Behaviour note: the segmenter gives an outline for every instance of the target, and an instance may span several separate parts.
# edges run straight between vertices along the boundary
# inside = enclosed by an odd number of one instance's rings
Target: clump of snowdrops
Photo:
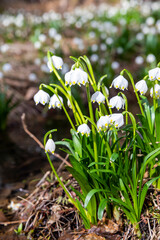
[[[129,220],[133,225],[136,233],[140,238],[141,234],[139,227],[139,223],[143,206],[148,189],[152,183],[156,188],[160,188],[159,174],[160,152],[160,87],[159,83],[160,79],[160,65],[149,71],[149,74],[135,84],[131,73],[125,69],[113,80],[111,86],[119,90],[118,96],[109,97],[109,91],[105,86],[103,82],[107,75],[102,76],[99,80],[95,79],[91,63],[86,56],[77,58],[71,57],[74,63],[70,71],[66,73],[63,81],[58,72],[63,66],[63,59],[48,52],[48,66],[51,72],[58,80],[60,84],[41,84],[38,92],[34,97],[35,103],[48,104],[48,108],[58,108],[63,109],[71,125],[71,139],[66,139],[56,142],[52,139],[52,134],[56,129],[51,130],[45,134],[44,143],[46,154],[52,169],[57,179],[71,202],[77,208],[86,228],[90,228],[90,224],[97,224],[97,220],[101,220],[105,211],[108,218],[112,216],[114,211],[121,209]],[[72,188],[75,192],[77,197],[73,198],[69,191],[65,186],[60,178],[57,174],[49,155],[54,153],[57,145],[63,146],[69,155],[69,159],[72,167],[66,167],[80,185],[81,193]],[[129,82],[132,86],[141,112],[138,116],[139,120],[137,123],[134,115],[128,111],[128,103],[124,92],[127,91]],[[88,103],[88,116],[84,115],[82,110],[73,93],[73,89],[76,84],[86,92]],[[151,84],[150,94],[153,100],[153,104],[150,103],[144,95],[148,90],[147,82]],[[148,170],[148,178],[144,184],[143,177]],[[73,118],[69,116],[70,108],[73,113]],[[117,108],[117,113],[112,113],[113,108]]]

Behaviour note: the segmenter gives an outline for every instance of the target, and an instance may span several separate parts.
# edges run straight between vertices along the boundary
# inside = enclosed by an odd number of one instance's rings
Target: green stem
[[[128,113],[127,115],[128,109],[128,102],[126,97],[121,91],[120,93],[119,91],[118,96],[121,95],[122,95],[123,98],[125,102],[125,106],[126,116],[126,125],[128,125]]]
[[[76,130],[76,129],[67,111],[64,105],[61,101],[56,91],[51,87],[47,85],[43,84],[41,84],[40,87],[44,87],[48,89],[56,95],[59,100],[66,115],[70,123],[72,128],[75,130]]]
[[[50,63],[50,64],[52,67],[52,69],[57,78],[63,87],[66,91],[67,93],[68,89],[63,81],[55,68],[52,61],[51,56],[51,54],[48,50],[48,59]]]
[[[58,89],[66,98],[67,100],[68,98],[71,104],[72,109],[76,123],[76,124],[80,125],[78,124],[81,124],[81,121],[79,117],[77,112],[76,111],[75,106],[74,106],[72,98],[74,99],[71,95],[71,93],[68,88],[68,92],[67,92],[60,86],[56,84],[50,84],[50,86],[52,86]],[[42,85],[45,86],[46,88],[49,86],[44,84]],[[79,122],[77,121],[79,120]],[[77,119],[78,117],[78,120]]]
[[[106,93],[105,86],[103,84],[102,88],[102,92],[105,97],[106,102],[109,110],[109,113],[112,114],[112,110],[109,106],[108,95]]]
[[[83,124],[85,121],[85,120],[82,112],[76,100],[74,98],[73,100],[74,104],[78,112],[80,117],[81,117]]]
[[[98,162],[98,154],[97,150],[96,135],[96,127],[95,129],[94,125],[92,125],[92,129],[93,141],[94,154],[95,158],[95,162],[99,163]],[[92,105],[90,95],[89,86],[87,83],[86,87],[88,102],[90,117],[92,122],[94,122],[94,118]],[[98,165],[96,163],[96,169],[98,169]]]
[[[130,72],[128,70],[124,69],[125,70],[122,70],[120,74],[121,74],[122,76],[125,71],[128,76],[130,80],[132,85],[137,99],[141,112],[143,116],[145,116],[142,106],[139,96],[135,87],[134,81],[132,76]]]

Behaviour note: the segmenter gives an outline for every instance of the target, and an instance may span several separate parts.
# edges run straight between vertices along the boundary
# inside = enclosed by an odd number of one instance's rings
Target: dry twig
[[[39,141],[35,135],[34,135],[29,131],[25,122],[25,113],[23,113],[21,117],[21,119],[24,131],[39,145],[42,149],[44,149],[44,145]],[[66,165],[71,166],[71,164],[67,162],[67,159],[69,155],[67,154],[65,159],[58,154],[55,153],[54,155],[63,162],[63,164],[65,163]]]

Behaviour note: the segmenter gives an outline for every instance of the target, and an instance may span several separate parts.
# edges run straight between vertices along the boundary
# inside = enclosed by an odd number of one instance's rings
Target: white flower
[[[50,152],[50,153],[54,154],[56,147],[54,141],[52,139],[48,139],[48,140],[45,146],[45,152]]]
[[[5,63],[2,67],[2,71],[7,72],[11,71],[12,69],[12,65],[9,63]]]
[[[97,120],[97,125],[98,131],[104,130],[107,129],[110,122],[110,117],[107,115],[103,116],[102,115],[98,121]]]
[[[71,75],[73,70],[70,70],[70,71],[66,73],[64,79],[65,77],[65,85],[71,85]]]
[[[92,54],[90,58],[91,61],[93,62],[97,62],[99,58],[97,54]]]
[[[80,68],[74,68],[76,69],[71,69],[71,71],[69,71],[69,72],[65,74],[65,84],[67,85],[69,84],[71,86],[77,84],[80,86],[82,85],[80,84],[85,85],[88,81],[88,77],[87,73]]]
[[[50,28],[48,32],[48,34],[50,38],[54,38],[57,33],[57,30],[54,28]]]
[[[11,209],[13,211],[17,211],[22,205],[19,203],[14,203],[12,200],[11,203],[8,205],[8,209]]]
[[[151,54],[148,54],[146,60],[148,63],[151,63],[155,61],[156,59],[155,55]]]
[[[34,73],[30,73],[28,78],[29,78],[30,81],[34,81],[33,82],[37,80],[37,75]]]
[[[51,57],[51,60],[55,68],[59,70],[60,69],[62,69],[63,61],[64,60],[60,57],[54,55],[54,56]],[[47,65],[50,70],[50,72],[54,71],[52,69],[52,65],[50,64],[50,60],[49,62],[48,60]]]
[[[34,96],[34,100],[37,106],[38,103],[42,103],[40,104],[44,105],[49,102],[50,98],[49,94],[42,90],[39,90]]]
[[[83,124],[79,126],[77,130],[77,132],[82,134],[82,135],[86,134],[86,136],[89,136],[90,135],[90,131],[91,131],[87,124]]]
[[[135,63],[139,65],[143,64],[144,60],[142,56],[137,56],[135,59]]]
[[[9,49],[9,45],[7,44],[3,44],[0,48],[0,49],[2,53],[6,53]]]
[[[105,97],[100,91],[96,91],[92,96],[91,98],[91,102],[95,103],[96,101],[99,105],[101,103],[105,103]]]
[[[117,129],[118,128],[121,127],[124,123],[124,118],[122,114],[120,113],[114,113],[116,114],[111,114],[110,117],[110,124],[114,125]]]
[[[39,41],[43,43],[44,42],[45,42],[47,38],[45,34],[40,34],[39,37]]]
[[[153,25],[155,21],[156,20],[152,17],[148,17],[146,20],[146,24],[149,26]]]
[[[61,109],[63,102],[63,98],[59,96],[58,97],[54,94],[50,99],[49,105],[49,109],[53,108],[57,108],[56,107]]]
[[[91,50],[94,52],[96,52],[98,49],[98,45],[96,44],[94,44],[91,46]]]
[[[114,61],[114,63],[113,61],[111,65],[112,69],[118,69],[120,65],[117,61]]]
[[[139,91],[141,95],[146,93],[148,89],[147,85],[145,80],[142,80],[138,81],[135,85],[136,91]]]
[[[160,80],[160,68],[156,67],[156,68],[150,70],[149,73],[149,78],[152,82],[153,81],[157,79]]]
[[[124,51],[125,50],[121,47],[119,47],[116,49],[118,54],[122,54]]]
[[[110,45],[113,43],[113,39],[110,37],[109,36],[106,40],[106,42],[109,46]]]
[[[155,84],[154,89],[155,94],[155,98],[160,98],[160,85],[159,84]],[[150,96],[153,97],[153,86],[150,91]]]
[[[136,38],[139,42],[140,41],[144,39],[144,34],[142,32],[138,32],[140,33],[137,33]]]
[[[40,49],[41,47],[41,43],[38,41],[37,40],[34,44],[34,46],[36,49]]]
[[[112,97],[109,102],[109,107],[112,108],[116,107],[117,109],[118,110],[122,108],[123,109],[125,105],[125,103],[124,99],[120,96],[114,96],[116,97]]]
[[[116,89],[118,88],[122,90],[129,88],[128,87],[128,81],[121,75],[119,75],[119,76],[115,78],[112,82],[111,86],[112,88],[112,84]]]

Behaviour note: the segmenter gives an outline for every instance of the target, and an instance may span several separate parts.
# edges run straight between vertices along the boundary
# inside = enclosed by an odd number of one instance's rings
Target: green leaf
[[[110,161],[114,162],[119,156],[118,153],[114,152],[111,156]]]
[[[102,220],[103,215],[105,207],[106,207],[107,203],[107,199],[103,198],[100,203],[98,209],[98,219],[101,220]]]
[[[90,170],[90,173],[98,172],[107,173],[111,173],[113,175],[117,176],[117,174],[111,170],[103,169],[92,169],[94,170]]]
[[[95,193],[102,192],[106,192],[106,190],[102,189],[92,189],[87,195],[85,199],[84,205],[85,209],[89,203],[91,199],[94,195]]]
[[[70,143],[66,141],[56,141],[55,144],[58,145],[66,146],[70,151],[73,156],[75,156],[75,152],[74,152],[73,148],[72,148]]]
[[[156,141],[160,141],[160,106],[156,109],[155,113],[155,117],[156,131]]]
[[[140,217],[142,209],[144,202],[148,189],[152,183],[160,178],[160,176],[159,176],[155,178],[154,178],[147,182],[145,184],[141,193],[140,192],[139,203],[139,217]]]
[[[104,166],[108,163],[104,162],[93,162],[89,164],[88,167],[90,167],[96,165],[100,165]]]
[[[86,229],[90,229],[90,222],[87,215],[86,214],[86,213],[80,202],[79,202],[77,198],[76,201],[78,205],[79,209],[79,213],[83,220],[84,225]]]
[[[73,176],[79,184],[84,195],[85,198],[89,192],[93,189],[92,188],[90,185],[88,180],[87,179],[87,175],[86,178],[73,168],[69,167],[67,167],[67,169]],[[96,221],[97,217],[97,205],[95,196],[93,196],[89,204],[88,205],[87,209],[91,217],[95,219],[93,220]]]
[[[81,159],[82,157],[82,144],[79,137],[76,132],[72,129],[71,130],[72,138],[75,151],[75,153],[76,151]]]

